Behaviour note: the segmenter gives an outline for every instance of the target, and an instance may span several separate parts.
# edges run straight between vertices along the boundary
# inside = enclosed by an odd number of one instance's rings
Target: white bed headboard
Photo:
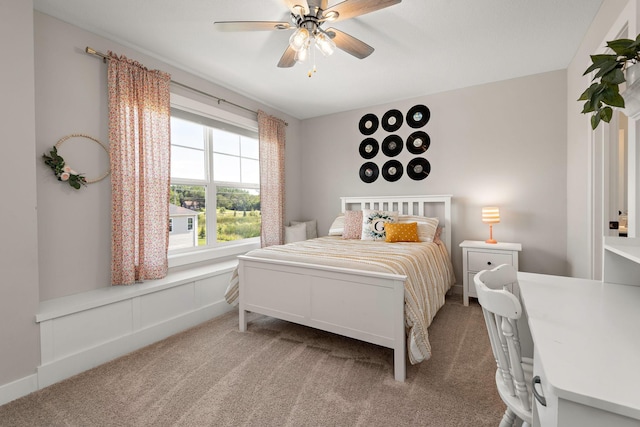
[[[450,257],[451,255],[451,195],[436,195],[434,196],[424,195],[422,196],[372,196],[350,197],[341,197],[342,205],[342,212],[349,210],[376,209],[380,210],[397,211],[401,214],[434,217],[439,218],[439,225],[443,227],[441,235],[441,239],[446,245]]]

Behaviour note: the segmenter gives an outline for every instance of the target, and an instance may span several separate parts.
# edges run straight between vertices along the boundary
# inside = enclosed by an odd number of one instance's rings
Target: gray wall
[[[481,222],[481,206],[496,205],[501,208],[501,223],[494,226],[494,236],[498,241],[522,243],[520,268],[524,271],[563,275],[567,273],[566,258],[566,72],[562,70],[553,72],[406,100],[303,121],[302,131],[304,138],[303,161],[303,212],[306,218],[318,218],[320,234],[326,234],[331,221],[340,210],[339,196],[374,195],[453,194],[453,258],[459,285],[461,282],[461,250],[456,246],[463,240],[484,240],[488,238],[489,228]],[[398,182],[390,183],[380,177],[375,183],[367,184],[359,180],[358,169],[364,161],[357,150],[363,138],[358,129],[359,120],[365,113],[373,113],[380,117],[389,109],[395,108],[404,113],[416,103],[430,107],[431,119],[423,129],[431,136],[431,145],[425,156],[431,163],[431,175],[422,181],[413,181],[405,175]],[[397,133],[405,139],[413,130],[404,123]],[[405,165],[412,156],[405,149],[397,158]],[[372,135],[380,141],[388,134],[380,129]],[[380,152],[374,159],[381,167],[385,157]]]
[[[88,134],[108,145],[108,102],[106,85],[107,67],[100,59],[84,53],[84,48],[88,46],[105,53],[110,50],[140,62],[150,69],[159,69],[171,73],[172,79],[254,110],[262,109],[287,121],[286,180],[287,218],[294,219],[299,216],[300,168],[299,120],[198,78],[158,60],[41,13],[35,11],[36,152],[40,155],[48,151],[63,136],[74,133]],[[36,173],[38,188],[38,215],[40,268],[40,299],[45,300],[110,285],[110,220],[110,178],[77,191],[55,180],[50,169],[39,161]],[[76,138],[66,141],[61,148],[62,155],[73,168],[90,178],[99,176],[107,166],[108,158],[98,146],[86,140]],[[184,94],[250,118],[251,113],[222,104],[218,106],[213,99],[180,90]]]
[[[0,4],[0,49],[3,55],[3,65],[0,69],[0,91],[2,98],[0,105],[0,126],[2,138],[3,160],[0,169],[0,180],[3,184],[2,207],[0,211],[0,223],[2,227],[0,250],[0,385],[33,375],[39,360],[39,333],[34,318],[38,305],[38,269],[35,172],[36,162],[34,120],[33,5],[31,0],[2,0]]]

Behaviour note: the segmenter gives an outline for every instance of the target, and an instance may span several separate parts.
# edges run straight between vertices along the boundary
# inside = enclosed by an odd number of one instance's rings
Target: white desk
[[[601,427],[640,426],[640,286],[611,284],[597,281],[527,273],[518,273],[521,295],[528,317],[528,322],[534,342],[534,374],[542,377],[542,384],[535,387],[547,399],[547,407],[542,407],[538,402],[534,410],[534,424],[544,427],[559,426]]]

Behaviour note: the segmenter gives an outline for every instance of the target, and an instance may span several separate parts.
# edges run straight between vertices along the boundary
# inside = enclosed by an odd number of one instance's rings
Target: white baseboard
[[[7,403],[38,390],[38,378],[36,373],[6,384],[0,385],[0,405]]]

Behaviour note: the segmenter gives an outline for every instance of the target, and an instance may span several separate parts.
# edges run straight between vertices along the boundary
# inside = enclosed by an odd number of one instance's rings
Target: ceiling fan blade
[[[216,28],[221,31],[258,31],[281,30],[286,30],[292,28],[291,24],[287,22],[267,21],[219,21],[214,23]]]
[[[332,39],[338,48],[360,59],[368,57],[375,49],[358,39],[348,34],[334,28],[330,28],[325,31]]]
[[[297,15],[304,15],[309,13],[309,5],[307,1],[308,0],[285,0],[285,2],[287,6],[291,12]],[[304,10],[302,11],[298,10],[301,6]]]
[[[362,15],[392,6],[401,2],[403,0],[346,0],[335,5],[324,11],[324,15],[326,16],[328,12],[333,11],[338,12],[339,16],[330,22],[335,22],[348,19]]]
[[[277,66],[281,68],[287,68],[292,67],[296,64],[295,57],[295,50],[293,50],[289,45],[283,54]]]

